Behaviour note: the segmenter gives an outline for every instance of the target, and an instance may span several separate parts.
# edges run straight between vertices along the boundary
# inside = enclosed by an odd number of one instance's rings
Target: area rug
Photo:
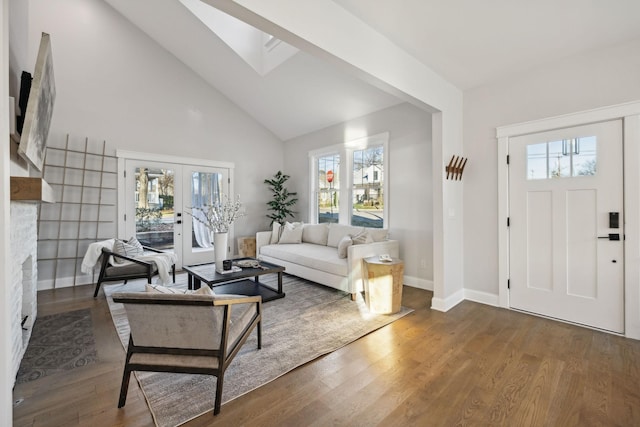
[[[90,308],[74,311],[38,317],[35,322],[29,343],[18,372],[16,382],[23,383],[36,380],[42,377],[95,363],[96,353]]]
[[[373,315],[369,313],[362,298],[352,302],[349,294],[319,285],[293,276],[284,275],[283,286],[286,298],[263,303],[263,330],[262,349],[258,351],[255,331],[251,335],[226,372],[222,400],[223,404],[257,388],[316,358],[334,351],[381,327],[395,321],[414,310],[403,307],[399,313],[391,315]],[[215,378],[211,376],[161,373],[137,372],[136,376],[146,398],[156,424],[161,427],[177,426],[213,409],[215,390]],[[104,288],[114,322],[123,346],[128,342],[129,329],[123,306],[112,301],[111,295],[115,292],[144,291],[145,280],[139,280],[123,285],[109,285]],[[176,287],[186,288],[186,274],[176,275]],[[277,275],[260,277],[262,282],[275,287]]]

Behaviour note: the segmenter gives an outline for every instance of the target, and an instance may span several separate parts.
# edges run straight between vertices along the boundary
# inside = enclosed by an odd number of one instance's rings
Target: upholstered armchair
[[[130,327],[130,335],[118,407],[125,405],[131,371],[169,372],[212,375],[217,377],[215,400],[213,414],[217,415],[220,411],[225,371],[249,336],[254,328],[257,328],[257,347],[261,349],[261,296],[256,296],[148,293],[113,293],[113,301],[124,304]]]
[[[123,281],[127,284],[127,280],[134,279],[146,278],[149,284],[152,282],[152,277],[159,274],[158,262],[167,262],[165,258],[158,258],[154,259],[153,255],[149,255],[142,257],[133,257],[117,253],[106,247],[101,247],[102,251],[99,276],[95,286],[94,297],[97,297],[102,282]],[[160,254],[166,254],[165,252],[149,247],[143,246],[145,253]],[[173,283],[175,283],[175,263],[171,262],[170,270],[172,275]]]

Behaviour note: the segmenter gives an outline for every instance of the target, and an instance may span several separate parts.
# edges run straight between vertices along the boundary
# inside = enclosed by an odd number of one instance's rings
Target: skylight
[[[179,0],[182,4],[233,50],[259,74],[263,76],[267,74],[299,51],[298,49],[278,39],[273,36],[255,28],[246,23],[219,10],[199,0]]]

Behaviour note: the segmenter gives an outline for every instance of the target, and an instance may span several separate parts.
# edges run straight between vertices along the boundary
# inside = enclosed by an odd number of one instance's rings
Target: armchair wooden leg
[[[118,408],[121,408],[125,406],[129,383],[131,372],[128,368],[129,367],[125,366],[123,375],[123,379],[121,387],[120,395],[119,399]]]
[[[262,327],[261,322],[260,320],[257,324],[257,348],[260,349],[262,348]]]
[[[223,371],[218,374],[217,379],[216,390],[216,394],[213,415],[217,415],[220,413],[223,384],[224,376],[224,371]]]
[[[123,377],[118,405],[118,408],[121,408],[125,405],[131,373],[129,362],[132,355],[135,347],[131,336],[130,334],[128,343],[127,354],[125,360],[125,364],[123,373]]]
[[[94,294],[94,298],[96,298],[99,292],[100,286],[101,286],[101,282],[98,281],[95,288]]]

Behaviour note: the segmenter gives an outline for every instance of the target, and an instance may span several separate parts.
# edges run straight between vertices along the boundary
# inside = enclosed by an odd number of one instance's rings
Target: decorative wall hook
[[[446,179],[461,180],[464,169],[468,159],[454,155],[445,169],[447,174],[446,175]]]

